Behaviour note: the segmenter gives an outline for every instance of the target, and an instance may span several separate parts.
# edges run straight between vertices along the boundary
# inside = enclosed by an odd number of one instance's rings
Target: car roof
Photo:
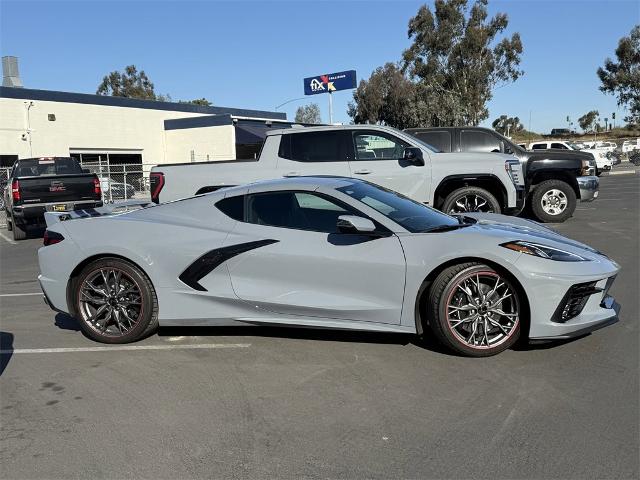
[[[301,133],[302,132],[315,132],[328,131],[351,130],[356,130],[360,129],[367,130],[374,130],[398,133],[398,130],[394,128],[382,125],[362,124],[357,125],[322,125],[310,127],[298,125],[295,125],[290,128],[284,129],[274,129],[266,132],[266,136]]]

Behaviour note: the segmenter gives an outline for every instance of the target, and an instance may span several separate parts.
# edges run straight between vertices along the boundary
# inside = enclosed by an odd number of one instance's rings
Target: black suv
[[[577,200],[588,202],[593,201],[598,195],[599,181],[595,175],[595,162],[592,155],[585,152],[553,149],[529,151],[517,145],[507,138],[493,130],[480,127],[434,127],[406,129],[406,132],[444,152],[490,152],[511,154],[521,161],[524,173],[527,202],[537,219],[543,222],[562,222],[571,217],[576,207]]]

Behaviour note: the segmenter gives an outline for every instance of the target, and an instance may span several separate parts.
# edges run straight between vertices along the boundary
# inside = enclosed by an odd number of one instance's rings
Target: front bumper
[[[583,176],[577,178],[580,194],[580,200],[583,202],[590,202],[594,200],[598,197],[599,191],[599,180],[597,176]]]
[[[577,328],[573,325],[569,325],[570,329],[563,333],[550,336],[544,336],[530,337],[531,343],[544,342],[555,340],[565,340],[580,337],[614,324],[619,321],[619,314],[621,307],[613,297],[607,295],[601,303],[601,308],[610,312],[599,320],[591,322]]]

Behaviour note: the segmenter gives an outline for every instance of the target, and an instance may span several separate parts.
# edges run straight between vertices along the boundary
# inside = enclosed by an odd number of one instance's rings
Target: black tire
[[[133,264],[120,258],[110,257],[105,257],[92,262],[83,268],[80,274],[71,282],[70,287],[69,297],[73,312],[83,332],[90,338],[102,343],[117,344],[134,342],[150,335],[158,328],[158,303],[155,290],[151,282],[144,272]],[[140,293],[139,314],[135,323],[122,333],[107,330],[105,333],[101,333],[98,326],[91,323],[87,318],[87,309],[88,302],[81,301],[83,284],[98,273],[105,270],[118,271],[122,278],[128,277]],[[113,320],[105,321],[105,326],[109,323],[108,328],[114,331],[118,328],[122,331],[122,326],[126,327],[123,318],[123,323]],[[120,318],[121,312],[118,316],[113,318]]]
[[[12,217],[11,225],[13,233],[13,240],[15,241],[19,241],[23,240],[27,238],[27,234],[26,225],[20,225],[16,223],[14,218]]]
[[[5,211],[6,224],[8,232],[13,230],[12,220],[11,222],[11,216],[9,212],[7,211]]]
[[[535,189],[532,195],[532,210],[535,217],[540,221],[544,223],[560,223],[565,221],[573,215],[577,204],[576,195],[572,187],[566,182],[559,180],[547,180],[538,185]],[[551,203],[558,200],[560,206],[565,201],[564,207],[559,207],[555,208]],[[554,195],[553,192],[561,192],[561,195]]]
[[[436,339],[444,346],[461,355],[472,357],[485,357],[495,355],[513,346],[519,339],[522,321],[520,307],[523,303],[519,297],[519,293],[505,276],[486,265],[474,262],[455,265],[446,269],[440,273],[431,286],[426,303],[425,314],[429,321],[429,326]],[[499,303],[499,308],[516,312],[517,316],[503,317],[485,309],[484,316],[476,321],[456,326],[457,318],[449,318],[455,315],[469,315],[469,317],[480,315],[480,310],[452,313],[450,308],[458,308],[448,303],[457,301],[455,296],[466,296],[463,290],[458,288],[461,282],[469,281],[478,276],[481,289],[491,289],[491,283],[483,284],[485,276],[492,283],[494,278],[505,284],[492,294],[490,290],[483,290],[487,297],[486,302],[494,302],[496,298],[503,294],[500,289],[505,288],[504,292],[510,291],[513,295]],[[480,344],[473,346],[462,338],[462,333],[468,334],[464,329],[474,329],[483,330],[485,326],[489,327],[486,336],[487,345],[483,345],[482,334],[478,333]],[[490,322],[503,323],[504,334],[497,326],[493,326]],[[491,320],[484,320],[487,316]]]
[[[450,193],[444,200],[441,210],[445,213],[461,213],[478,211],[496,213],[501,213],[501,206],[497,199],[488,191],[482,188],[470,186],[457,189]]]

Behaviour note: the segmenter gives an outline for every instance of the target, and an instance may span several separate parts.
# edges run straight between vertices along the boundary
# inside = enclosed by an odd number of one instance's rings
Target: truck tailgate
[[[17,178],[19,183],[22,203],[26,205],[34,203],[50,203],[89,200],[95,200],[96,196],[94,192],[94,180],[95,176],[92,174],[74,174],[72,175],[38,176],[30,177],[21,177]]]

